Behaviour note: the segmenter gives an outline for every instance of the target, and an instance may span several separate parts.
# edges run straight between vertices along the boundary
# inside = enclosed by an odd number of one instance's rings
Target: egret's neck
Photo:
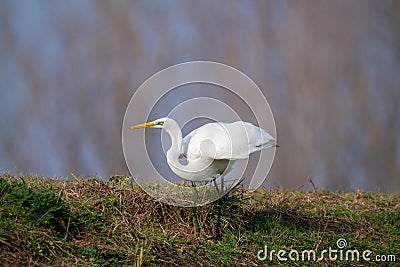
[[[165,131],[170,135],[172,145],[168,151],[168,153],[172,153],[175,157],[179,157],[181,153],[182,149],[182,134],[178,124],[173,120],[169,120],[165,122],[163,129]]]
[[[180,129],[177,123],[173,119],[169,119],[164,122],[163,130],[167,132],[170,136],[172,144],[170,148],[167,152],[167,160],[168,164],[173,172],[182,178],[193,181],[200,180],[209,180],[211,176],[215,174],[217,171],[212,169],[212,165],[213,159],[203,159],[192,161],[188,160],[186,166],[179,162],[179,158],[182,152],[182,134]]]

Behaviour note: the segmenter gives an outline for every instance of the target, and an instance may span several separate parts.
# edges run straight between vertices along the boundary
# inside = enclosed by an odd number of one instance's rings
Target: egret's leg
[[[205,182],[205,185],[207,185],[213,182],[214,182],[215,185],[215,181],[220,175],[221,174],[217,174],[213,176],[212,176],[210,180]]]
[[[227,195],[225,195],[218,199],[217,204],[218,211],[217,212],[217,220],[216,225],[214,238],[219,241],[219,240],[223,239],[221,237],[221,225],[222,209],[226,199]]]
[[[221,235],[220,230],[221,226],[222,208],[222,207],[224,203],[225,196],[224,195],[224,178],[222,175],[218,174],[215,178],[214,180],[214,184],[217,191],[219,197],[220,197],[217,202],[218,207],[217,215],[217,219],[215,231],[215,239],[217,240],[221,240]],[[218,185],[216,183],[216,179],[219,177],[221,177],[221,190],[218,189]]]
[[[191,181],[192,186],[195,193],[195,195],[193,195],[194,199],[193,198],[194,204],[194,205],[192,208],[192,212],[194,219],[193,217],[195,228],[195,234],[198,235],[200,234],[200,229],[199,216],[197,210],[197,205],[199,196],[198,193],[196,189],[196,185],[195,181]]]
[[[224,195],[224,176],[221,176],[221,195]]]
[[[220,174],[216,174],[210,182],[213,182],[214,184],[214,186],[219,197],[220,195],[221,197],[222,190],[221,192],[218,188],[218,186],[216,182],[217,178],[221,176]]]
[[[199,194],[196,187],[196,183],[195,181],[191,181],[191,184],[193,188],[195,194],[193,195],[194,199],[193,199],[194,201],[195,206],[198,202],[199,198]]]
[[[217,220],[216,225],[214,238],[217,240],[221,240],[221,235],[220,230],[221,226],[222,208],[228,195],[230,192],[231,191],[242,183],[244,179],[244,177],[243,177],[231,188],[229,190],[224,196],[223,193],[224,188],[223,184],[224,184],[223,178],[225,177],[221,177],[221,190],[222,194],[220,199],[218,199],[217,204],[218,211],[217,212]]]

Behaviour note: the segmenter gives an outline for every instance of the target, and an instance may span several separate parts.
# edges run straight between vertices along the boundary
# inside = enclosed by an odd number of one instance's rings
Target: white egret
[[[160,128],[167,132],[170,136],[172,145],[167,152],[167,162],[173,172],[183,179],[194,182],[199,181],[203,182],[212,180],[223,174],[226,171],[230,161],[248,158],[251,153],[270,147],[276,147],[276,140],[266,131],[247,122],[237,121],[232,123],[216,122],[206,124],[194,130],[182,139],[182,134],[177,122],[170,118],[162,118],[149,122],[129,127],[130,129],[149,128]],[[187,160],[187,164],[183,164],[178,160],[184,156]]]

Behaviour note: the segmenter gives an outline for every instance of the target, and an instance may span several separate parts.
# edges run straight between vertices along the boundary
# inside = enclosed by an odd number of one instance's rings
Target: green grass
[[[217,203],[196,208],[196,212],[191,208],[180,208],[156,202],[144,192],[128,177],[112,177],[108,180],[75,178],[69,181],[36,177],[15,178],[9,175],[1,175],[0,180],[0,266],[231,266],[268,266],[272,265],[291,266],[398,266],[400,261],[400,196],[396,195],[357,192],[349,193],[317,191],[309,192],[274,190],[261,190],[250,193],[240,187],[226,197],[222,206],[221,241],[213,239],[217,217]],[[341,238],[347,239],[346,249],[370,250],[372,259],[377,255],[394,255],[397,262],[336,261],[330,261],[328,255],[321,261],[279,261],[275,254],[272,260],[259,261],[257,252],[267,246],[268,250],[298,250],[316,250],[318,257],[323,249],[337,249],[336,241]]]

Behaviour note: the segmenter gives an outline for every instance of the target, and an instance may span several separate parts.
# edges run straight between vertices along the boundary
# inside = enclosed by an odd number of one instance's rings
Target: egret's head
[[[164,124],[168,118],[161,118],[156,120],[155,120],[151,122],[147,122],[142,124],[135,125],[130,127],[131,130],[143,128],[163,128],[164,126]]]

